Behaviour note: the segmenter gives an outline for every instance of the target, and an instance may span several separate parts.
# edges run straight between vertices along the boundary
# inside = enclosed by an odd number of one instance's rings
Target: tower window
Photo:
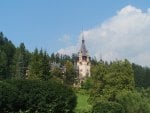
[[[81,58],[86,61],[88,59],[86,58],[88,57],[84,56]]]

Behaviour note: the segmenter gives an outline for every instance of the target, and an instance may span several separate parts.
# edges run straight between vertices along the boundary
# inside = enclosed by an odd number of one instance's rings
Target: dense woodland
[[[99,61],[94,58],[91,59],[91,77],[87,78],[85,82],[83,83],[81,88],[74,88],[73,85],[76,81],[76,78],[78,74],[74,67],[74,64],[77,59],[76,53],[71,56],[57,54],[53,54],[49,55],[47,52],[42,49],[38,50],[37,48],[32,52],[28,51],[23,42],[17,47],[9,40],[8,40],[1,31],[0,36],[0,101],[0,111],[3,113],[19,113],[29,113],[40,112],[49,113],[69,113],[73,112],[84,113],[84,112],[88,113],[150,113],[150,68],[141,66],[130,62],[126,59],[122,61],[119,60],[110,62],[103,61],[102,59]],[[80,110],[74,110],[76,106],[77,102],[77,98],[76,93],[81,92],[87,95],[89,95],[88,100],[89,105],[92,106],[88,111]]]

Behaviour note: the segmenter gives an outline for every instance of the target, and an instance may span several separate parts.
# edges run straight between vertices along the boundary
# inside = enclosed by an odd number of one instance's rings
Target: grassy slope
[[[77,105],[75,111],[77,113],[82,113],[83,111],[86,112],[90,110],[91,109],[91,105],[89,105],[87,101],[89,97],[89,95],[87,94],[78,93],[76,94],[77,96]]]

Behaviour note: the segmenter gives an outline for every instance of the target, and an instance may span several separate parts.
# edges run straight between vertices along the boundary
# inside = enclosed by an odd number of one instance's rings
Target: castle
[[[87,77],[90,77],[91,74],[90,71],[91,66],[90,57],[86,47],[84,38],[82,35],[82,40],[80,49],[79,50],[78,54],[75,54],[74,65],[74,69],[76,70],[76,74],[74,80],[74,86],[77,87],[81,87],[82,83],[86,80]],[[55,68],[59,68],[63,75],[66,71],[66,67],[65,66],[61,66],[61,64],[59,63],[54,62],[52,63],[51,64],[51,70],[52,72]]]
[[[80,84],[81,86],[82,82],[84,82],[87,77],[90,77],[90,68],[91,66],[90,57],[86,48],[85,43],[84,37],[82,35],[82,40],[81,47],[78,53],[77,67],[78,73],[78,80],[79,78],[78,84]]]

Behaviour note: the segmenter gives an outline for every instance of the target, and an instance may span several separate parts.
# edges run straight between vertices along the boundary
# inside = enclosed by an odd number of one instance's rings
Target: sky
[[[86,45],[90,55],[92,56],[96,56],[97,59],[102,58],[109,61],[119,59],[124,59],[126,58],[130,61],[145,66],[150,66],[150,30],[150,0],[0,0],[0,31],[10,40],[17,46],[23,41],[25,45],[28,50],[32,51],[36,48],[42,48],[50,54],[53,52],[59,52],[63,54],[70,54],[78,51],[81,43],[81,35],[83,34],[85,39]]]

